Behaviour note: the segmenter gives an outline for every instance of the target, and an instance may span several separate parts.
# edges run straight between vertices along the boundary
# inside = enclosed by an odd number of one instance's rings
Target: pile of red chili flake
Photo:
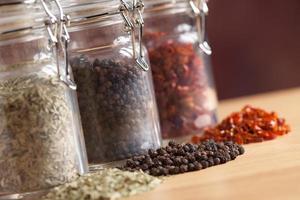
[[[213,128],[209,128],[205,131],[203,135],[195,136],[191,139],[193,143],[198,143],[205,140],[209,139],[213,139],[216,141],[233,141],[239,144],[245,144],[265,141],[274,139],[278,136],[286,135],[290,131],[290,127],[286,124],[285,119],[279,118],[275,112],[267,112],[261,109],[249,106],[245,106],[241,111],[232,114],[223,120],[220,124]]]

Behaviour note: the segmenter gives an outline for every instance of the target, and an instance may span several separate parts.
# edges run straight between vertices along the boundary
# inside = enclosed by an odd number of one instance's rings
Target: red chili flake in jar
[[[193,42],[184,42],[178,41],[178,38],[170,38],[167,34],[160,32],[154,32],[145,34],[145,43],[148,50],[153,76],[156,96],[160,118],[162,131],[162,135],[164,139],[171,139],[189,136],[192,134],[196,134],[203,130],[204,127],[210,126],[216,124],[216,116],[215,114],[217,103],[215,91],[211,84],[210,75],[202,57],[197,48]]]
[[[275,112],[266,112],[265,110],[253,107],[248,105],[243,108],[240,112],[236,112],[232,114],[223,120],[220,124],[213,128],[206,129],[203,135],[199,135],[192,137],[192,142],[197,143],[209,139],[213,139],[216,141],[233,141],[239,144],[245,144],[265,141],[274,139],[278,136],[286,135],[290,131],[290,127],[285,123],[285,119],[279,118]]]

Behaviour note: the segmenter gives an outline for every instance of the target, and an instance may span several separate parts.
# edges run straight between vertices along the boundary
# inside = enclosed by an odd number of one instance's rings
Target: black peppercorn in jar
[[[206,40],[205,33],[205,17],[208,11],[206,0],[145,0],[145,35],[144,40],[147,48],[152,69],[156,96],[158,105],[163,139],[174,139],[179,141],[186,140],[190,140],[192,135],[201,133],[205,127],[214,125],[216,121],[217,98],[210,66],[209,57],[211,50]]]
[[[78,111],[78,106],[75,92],[76,86],[70,77],[71,73],[64,51],[67,47],[68,37],[65,21],[61,20],[60,16],[54,15],[51,8],[60,7],[58,1],[40,1],[33,3],[29,1],[20,2],[14,1],[14,4],[0,4],[0,126],[0,199],[16,199],[72,181],[88,170],[86,154]],[[60,15],[66,17],[62,11]],[[59,27],[63,28],[60,33]]]
[[[71,23],[70,34],[72,41],[70,47],[70,61],[74,74],[74,79],[78,86],[77,93],[81,117],[87,150],[88,158],[93,170],[106,164],[125,159],[132,156],[145,153],[148,149],[159,147],[161,143],[159,122],[153,89],[151,71],[149,68],[147,54],[141,43],[143,23],[141,14],[143,7],[142,1],[130,2],[113,0],[115,1],[106,1],[85,5],[78,5],[66,8],[70,13],[73,19]]]

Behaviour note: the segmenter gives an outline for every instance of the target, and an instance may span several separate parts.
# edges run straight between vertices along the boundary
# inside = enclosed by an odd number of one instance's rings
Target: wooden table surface
[[[300,200],[300,102],[300,88],[294,89],[231,100],[221,102],[219,108],[219,113],[220,119],[232,112],[240,110],[245,104],[247,104],[278,112],[280,116],[284,117],[291,126],[292,131],[289,135],[281,137],[271,141],[255,144],[245,145],[245,154],[233,161],[223,165],[213,167],[203,170],[167,178],[159,187],[153,191],[125,199],[128,200],[214,200],[218,199],[227,200]]]

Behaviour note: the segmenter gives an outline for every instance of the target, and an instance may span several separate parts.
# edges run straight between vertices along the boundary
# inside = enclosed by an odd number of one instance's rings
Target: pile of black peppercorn
[[[227,162],[236,159],[237,156],[244,154],[244,148],[236,143],[230,142],[224,142],[217,143],[212,140],[208,140],[197,145],[188,143],[186,144],[177,144],[173,141],[169,142],[168,146],[161,148],[156,150],[150,149],[146,155],[136,156],[132,158],[127,160],[125,165],[120,169],[131,171],[141,170],[154,176],[160,176],[173,175],[187,172],[201,170],[213,166],[226,163]]]
[[[130,64],[119,60],[111,59],[92,59],[92,63],[86,56],[81,56],[71,59],[71,65],[73,70],[74,78],[78,86],[77,91],[78,100],[81,118],[86,144],[88,159],[90,163],[99,164],[128,158],[135,155],[139,155],[145,153],[150,148],[158,148],[160,144],[157,139],[158,133],[155,132],[158,130],[154,112],[155,101],[149,86],[149,75],[134,64]]]

